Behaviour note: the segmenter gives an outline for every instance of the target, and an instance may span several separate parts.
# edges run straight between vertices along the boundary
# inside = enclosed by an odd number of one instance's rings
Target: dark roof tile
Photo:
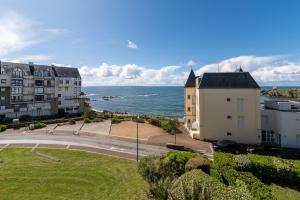
[[[196,77],[193,70],[191,68],[191,71],[188,78],[186,83],[184,87],[195,87],[195,83]]]
[[[232,72],[228,73],[204,73],[200,83],[199,88],[209,88],[213,89],[222,88],[229,88],[227,89],[234,88],[253,88],[257,89],[261,88],[259,86],[250,74],[249,72]]]

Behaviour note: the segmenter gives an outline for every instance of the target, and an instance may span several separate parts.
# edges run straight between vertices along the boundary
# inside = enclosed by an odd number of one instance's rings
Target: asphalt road
[[[0,144],[2,148],[12,146],[18,144],[32,144],[33,146],[44,145],[64,145],[68,148],[80,149],[90,151],[93,149],[96,149],[98,153],[110,154],[111,155],[129,158],[134,159],[136,156],[136,143],[119,140],[111,138],[108,136],[99,136],[95,137],[87,136],[81,136],[56,134],[52,135],[46,134],[4,134],[0,136]],[[167,153],[170,150],[162,146],[158,146],[143,144],[139,144],[139,156],[152,155],[158,155]]]

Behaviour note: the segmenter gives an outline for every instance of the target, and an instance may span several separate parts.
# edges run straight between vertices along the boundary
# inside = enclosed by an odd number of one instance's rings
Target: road
[[[123,157],[134,159],[136,158],[136,143],[119,140],[111,138],[108,136],[99,136],[95,137],[87,136],[79,136],[63,134],[55,134],[53,135],[38,133],[34,134],[6,134],[0,135],[0,142],[1,148],[6,148],[10,146],[23,146],[20,144],[30,147],[44,147],[49,146],[56,147],[54,146],[70,149],[78,149],[100,153]],[[158,146],[143,144],[139,144],[139,156],[152,155],[158,155],[167,153],[170,150],[162,146]]]

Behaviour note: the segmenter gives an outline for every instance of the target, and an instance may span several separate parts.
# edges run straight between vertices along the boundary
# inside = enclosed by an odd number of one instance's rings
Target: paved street
[[[136,152],[136,143],[113,139],[107,136],[88,137],[82,136],[66,135],[58,134],[60,135],[38,134],[6,134],[0,136],[0,142],[1,148],[6,147],[17,146],[22,144],[26,144],[30,147],[38,144],[38,147],[46,147],[47,144],[49,148],[50,147],[59,147],[71,149],[74,147],[74,149],[80,149],[89,151],[98,150],[95,152],[102,153],[134,159],[135,158]],[[139,154],[142,156],[147,155],[160,154],[164,154],[170,150],[162,146],[158,146],[143,144],[139,144]]]

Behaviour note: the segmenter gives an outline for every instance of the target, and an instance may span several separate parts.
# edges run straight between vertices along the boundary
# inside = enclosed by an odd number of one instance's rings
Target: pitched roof
[[[191,71],[184,87],[195,87],[195,81],[196,77],[192,68]]]
[[[53,66],[52,68],[56,77],[68,77],[79,78],[80,76],[79,72],[77,68],[63,67],[59,67]]]
[[[200,90],[202,88],[209,88],[213,89],[222,88],[229,88],[227,89],[234,88],[253,88],[257,89],[260,88],[259,86],[250,74],[249,72],[232,72],[228,73],[204,73],[200,83],[199,86]]]

